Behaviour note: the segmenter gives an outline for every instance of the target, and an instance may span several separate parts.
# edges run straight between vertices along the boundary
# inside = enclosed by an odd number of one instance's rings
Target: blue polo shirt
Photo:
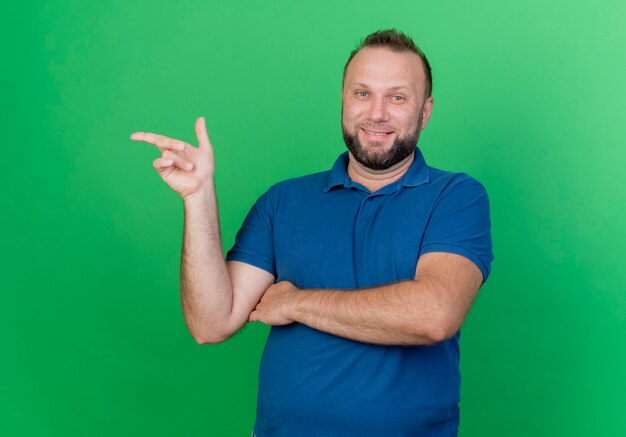
[[[247,216],[227,257],[259,267],[274,275],[277,281],[289,280],[301,288],[334,288],[346,290],[377,286],[414,278],[418,256],[430,252],[450,252],[464,256],[477,265],[486,281],[492,259],[488,197],[483,186],[467,174],[447,172],[427,166],[420,149],[416,148],[414,161],[402,178],[374,192],[351,180],[347,174],[348,152],[341,154],[331,170],[284,181],[274,185],[258,199]],[[459,330],[452,338],[431,346],[385,346],[362,343],[319,331],[298,322],[289,325],[272,327],[261,359],[255,434],[260,437],[322,436],[326,437],[401,436],[456,436],[459,420],[460,381],[459,360]]]

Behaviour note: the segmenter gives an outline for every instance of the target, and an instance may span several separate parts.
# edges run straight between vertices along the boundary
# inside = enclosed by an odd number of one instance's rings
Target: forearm
[[[374,288],[350,291],[334,290],[301,290],[295,293],[294,303],[289,311],[290,318],[313,328],[339,336],[367,343],[390,345],[429,345],[444,340],[441,317],[442,311],[427,284],[410,281],[405,281]]]
[[[285,325],[296,321],[327,333],[367,343],[387,345],[431,345],[452,337],[460,328],[482,282],[483,276],[476,264],[462,256],[449,253],[428,253],[420,257],[416,269],[415,279],[372,288],[351,290],[317,289],[300,289],[289,281],[281,281],[269,287],[249,317],[249,321],[259,321],[271,325]]]
[[[199,343],[220,341],[231,333],[227,333],[232,312],[233,294],[232,287],[223,255],[217,201],[214,186],[210,184],[200,191],[184,200],[184,225],[181,261],[181,303],[185,320],[192,335]]]

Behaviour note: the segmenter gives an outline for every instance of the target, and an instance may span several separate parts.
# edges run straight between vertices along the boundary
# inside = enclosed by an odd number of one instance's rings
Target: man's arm
[[[300,290],[288,282],[281,282],[270,287],[248,319],[274,325],[299,322],[319,330],[343,337],[363,342],[386,345],[431,345],[451,337],[459,329],[482,282],[482,274],[479,268],[465,257],[451,253],[433,252],[421,256],[417,264],[415,279],[373,288],[347,291],[335,290]]]
[[[225,263],[223,255],[215,190],[212,186],[210,190],[202,191],[185,199],[185,218],[181,266],[181,303],[186,322],[193,337],[199,344],[216,343],[226,340],[238,331],[247,321],[249,315],[265,290],[274,282],[274,276],[266,271],[251,265],[235,261]]]
[[[186,323],[194,339],[199,343],[215,343],[227,339],[241,328],[263,293],[274,281],[273,275],[257,267],[236,262],[226,264],[223,256],[217,203],[214,185],[214,164],[213,149],[207,134],[204,118],[196,119],[195,129],[199,144],[197,148],[190,144],[154,133],[136,132],[131,135],[132,140],[154,144],[163,154],[153,161],[153,166],[167,185],[180,195],[184,202],[185,217],[181,266],[181,303]]]

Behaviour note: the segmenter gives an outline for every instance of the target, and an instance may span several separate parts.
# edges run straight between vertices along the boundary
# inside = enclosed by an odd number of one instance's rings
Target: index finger
[[[130,139],[136,141],[140,141],[150,143],[156,145],[156,142],[159,136],[159,135],[153,133],[139,132],[135,132],[131,134]]]
[[[136,132],[131,135],[130,140],[145,142],[156,146],[161,149],[183,150],[185,147],[185,143],[181,141],[175,140],[165,136],[153,133],[145,132]]]

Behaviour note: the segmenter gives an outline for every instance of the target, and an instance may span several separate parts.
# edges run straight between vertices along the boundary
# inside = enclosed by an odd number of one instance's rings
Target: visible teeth
[[[370,134],[377,136],[382,136],[388,134],[385,132],[380,132],[366,131]]]

